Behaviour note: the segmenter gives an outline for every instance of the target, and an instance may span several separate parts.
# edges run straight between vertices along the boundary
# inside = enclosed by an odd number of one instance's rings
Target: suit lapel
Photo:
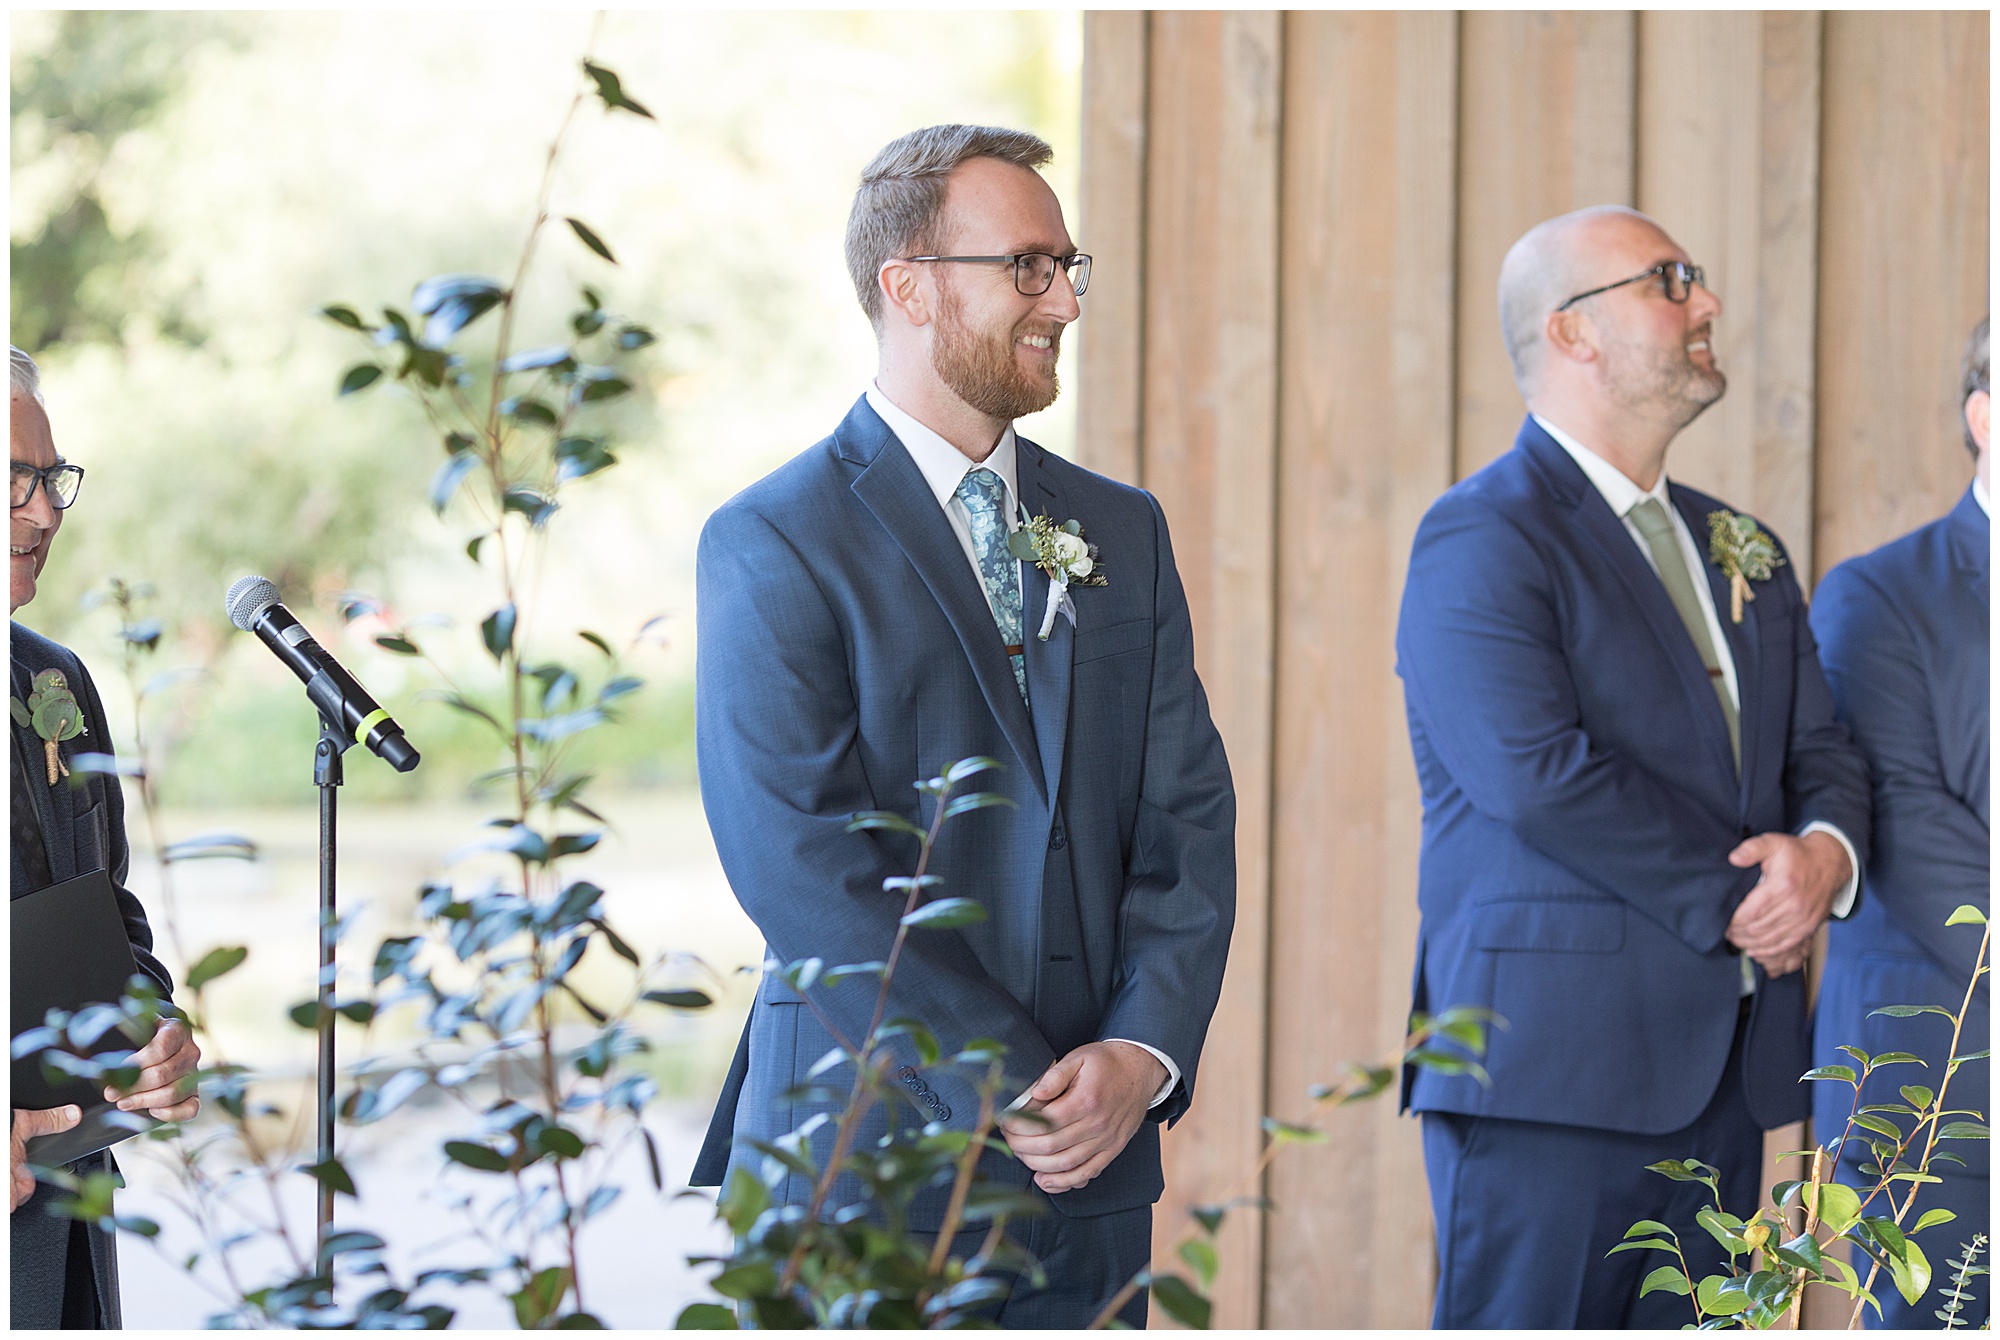
[[[954,629],[990,710],[1039,790],[1045,785],[1036,737],[986,597],[929,485],[911,457],[863,400],[838,432],[844,455],[866,462],[851,489],[898,544]]]
[[[1688,693],[1692,713],[1700,722],[1720,765],[1733,776],[1737,768],[1728,743],[1727,726],[1699,655],[1658,574],[1653,571],[1620,520],[1586,478],[1575,512],[1580,527],[1620,578]],[[1577,469],[1564,455],[1564,463]]]
[[[1740,747],[1742,751],[1741,777],[1747,796],[1752,777],[1763,702],[1761,679],[1763,661],[1758,600],[1744,602],[1745,621],[1739,625],[1731,619],[1731,581],[1718,564],[1707,557],[1704,539],[1709,534],[1709,523],[1694,494],[1669,482],[1669,493],[1703,556],[1702,569],[1736,671]]]
[[[1529,418],[1516,442],[1538,465],[1556,493],[1572,505],[1578,528],[1590,540],[1611,570],[1617,574],[1687,692],[1690,710],[1702,727],[1718,765],[1732,778],[1738,773],[1728,740],[1727,724],[1701,659],[1663,584],[1620,519],[1568,453]]]
[[[1035,563],[1021,562],[1026,669],[1035,730],[1043,769],[1045,797],[1059,796],[1070,711],[1070,697],[1075,631],[1070,620],[1058,614],[1046,643],[1037,638],[1051,587],[1050,579]],[[1060,522],[1070,519],[1052,475],[1046,467],[1046,453],[1032,443],[1016,437],[1017,472],[1023,507],[1032,515],[1045,513]]]
[[[1988,604],[1990,563],[1990,519],[1969,488],[1949,516],[1950,543],[1955,565],[1968,576],[1979,606],[1983,608]]]
[[[10,710],[9,721],[14,733],[16,747],[20,749],[28,784],[28,792],[41,828],[52,880],[60,883],[76,875],[72,820],[73,799],[68,786],[60,782],[53,787],[46,784],[45,744],[31,727],[14,724]],[[25,703],[28,698],[33,677],[39,668],[26,665],[19,658],[10,657],[12,695]]]

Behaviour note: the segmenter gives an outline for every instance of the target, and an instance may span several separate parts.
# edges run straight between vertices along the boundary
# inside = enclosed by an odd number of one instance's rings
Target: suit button
[[[1066,833],[1063,829],[1057,828],[1052,835],[1050,844],[1052,849],[1058,851],[1064,850],[1067,844]]]
[[[951,1109],[947,1106],[940,1103],[933,1108],[936,1118],[941,1122],[948,1122],[951,1117]]]

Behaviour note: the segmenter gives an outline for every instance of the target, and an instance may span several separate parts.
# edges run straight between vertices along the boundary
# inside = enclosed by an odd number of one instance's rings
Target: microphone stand
[[[341,717],[337,709],[328,713],[324,699],[338,703],[338,690],[323,672],[307,684],[308,695],[322,708],[321,730],[314,757],[314,784],[319,793],[319,833],[318,852],[320,921],[317,1032],[318,1036],[317,1101],[318,1162],[323,1170],[318,1185],[316,1233],[316,1267],[331,1273],[331,1263],[324,1258],[332,1221],[334,1191],[323,1172],[334,1157],[334,1092],[336,1073],[333,1001],[336,970],[336,937],[337,789],[343,782],[343,754],[355,741],[335,723]]]

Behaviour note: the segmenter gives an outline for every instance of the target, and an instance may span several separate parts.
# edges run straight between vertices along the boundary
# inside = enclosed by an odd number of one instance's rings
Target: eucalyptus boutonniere
[[[1067,608],[1074,624],[1074,606],[1067,591],[1070,585],[1103,586],[1107,581],[1098,569],[1098,548],[1082,539],[1080,522],[1072,519],[1059,524],[1045,514],[1027,519],[1009,538],[1010,552],[1019,560],[1032,562],[1048,575],[1051,583],[1044,615],[1037,639],[1047,641],[1058,609]]]
[[[1753,519],[1724,510],[1708,513],[1710,533],[1709,558],[1730,578],[1732,621],[1739,625],[1743,619],[1743,603],[1755,599],[1749,583],[1770,580],[1775,568],[1787,561],[1779,554],[1775,540],[1759,528]]]
[[[25,705],[17,696],[9,699],[13,718],[18,725],[31,726],[44,742],[48,785],[53,786],[70,772],[60,755],[58,743],[87,733],[83,713],[60,670],[50,668],[39,672],[32,681],[30,695]]]

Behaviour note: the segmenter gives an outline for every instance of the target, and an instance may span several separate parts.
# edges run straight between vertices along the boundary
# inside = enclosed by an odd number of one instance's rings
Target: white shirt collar
[[[1975,476],[1972,486],[1972,490],[1975,500],[1985,513],[1990,517],[1990,502],[1989,489],[1984,481]]]
[[[1012,423],[1005,428],[993,452],[982,462],[973,462],[948,441],[897,406],[872,381],[865,392],[868,403],[902,443],[929,484],[941,507],[950,504],[967,472],[981,467],[992,471],[1002,480],[1007,496],[1006,516],[1012,517],[1018,507],[1016,435]]]
[[[1672,516],[1673,510],[1664,470],[1651,490],[1642,489],[1616,467],[1540,416],[1533,415],[1534,420],[1571,456],[1604,498],[1614,514],[1622,519],[1634,507],[1647,498],[1656,499]]]

